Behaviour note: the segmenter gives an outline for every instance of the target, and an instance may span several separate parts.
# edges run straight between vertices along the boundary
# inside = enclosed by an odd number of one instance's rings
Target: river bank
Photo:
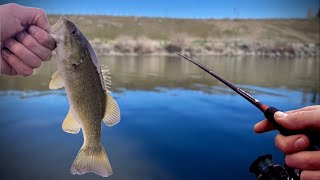
[[[101,16],[73,15],[66,17],[70,20],[75,23],[90,41],[97,53],[103,55],[142,55],[146,54],[155,55],[169,55],[176,51],[187,55],[206,55],[229,56],[257,56],[280,57],[317,57],[320,53],[320,23],[319,19],[218,19],[184,19],[116,16]],[[58,21],[59,15],[49,15],[49,21],[51,25]]]

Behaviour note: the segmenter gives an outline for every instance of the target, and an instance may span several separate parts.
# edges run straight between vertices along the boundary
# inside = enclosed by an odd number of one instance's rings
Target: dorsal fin
[[[112,81],[111,83],[110,69],[107,67],[109,66],[101,65],[100,66],[102,78],[102,83],[106,91],[110,92],[111,88],[111,85]]]

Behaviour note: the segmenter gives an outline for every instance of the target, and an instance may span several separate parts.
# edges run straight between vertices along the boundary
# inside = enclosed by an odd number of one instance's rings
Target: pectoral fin
[[[116,124],[120,121],[120,111],[117,103],[112,97],[109,91],[107,91],[106,96],[107,96],[106,109],[105,114],[103,120],[104,123],[108,126],[112,126]]]
[[[52,89],[58,89],[64,87],[64,82],[60,73],[58,72],[60,71],[56,71],[52,76],[52,80],[50,81],[49,88]]]
[[[65,132],[73,134],[77,134],[80,130],[80,126],[76,120],[74,118],[70,110],[69,111],[64,121],[63,120],[62,128]]]

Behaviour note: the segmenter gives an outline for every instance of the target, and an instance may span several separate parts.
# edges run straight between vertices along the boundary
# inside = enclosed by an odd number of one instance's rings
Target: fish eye
[[[76,34],[76,30],[72,30],[71,32],[74,36]]]

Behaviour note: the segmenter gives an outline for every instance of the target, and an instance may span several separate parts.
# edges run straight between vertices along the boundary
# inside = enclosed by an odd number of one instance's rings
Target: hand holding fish
[[[288,166],[302,170],[301,176],[301,180],[308,179],[320,179],[320,151],[307,151],[308,146],[309,148],[310,141],[308,137],[304,134],[300,134],[289,136],[285,136],[278,134],[275,139],[275,146],[286,154],[285,162]],[[320,139],[320,108],[319,104],[314,106],[310,106],[295,110],[289,111],[285,113],[279,111],[275,113],[274,117],[277,122],[282,126],[288,129],[295,130],[312,130],[318,132],[319,137]],[[265,119],[254,126],[254,132],[261,133],[269,131],[274,130],[273,126],[270,122]]]
[[[0,14],[1,22],[0,20],[1,33],[0,37],[1,45],[0,73],[11,76],[17,75],[28,76],[32,75],[34,68],[39,68],[42,62],[43,61],[51,60],[52,52],[55,48],[55,42],[48,33],[51,27],[49,25],[46,13],[41,9],[21,6],[16,4],[6,4],[0,6]]]

